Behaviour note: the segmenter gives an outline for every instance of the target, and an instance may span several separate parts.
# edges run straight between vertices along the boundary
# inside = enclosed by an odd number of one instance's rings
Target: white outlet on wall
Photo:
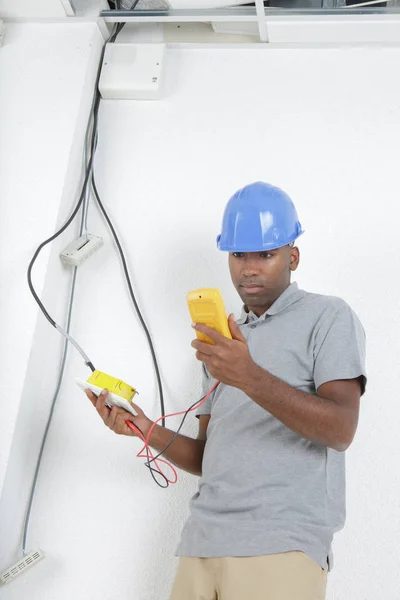
[[[10,567],[7,570],[0,574],[0,581],[1,585],[4,585],[23,573],[28,569],[36,564],[43,559],[45,555],[40,549],[36,549],[30,553]]]

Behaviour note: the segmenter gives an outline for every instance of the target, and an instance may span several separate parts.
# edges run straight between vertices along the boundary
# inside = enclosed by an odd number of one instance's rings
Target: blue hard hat
[[[253,252],[271,250],[287,245],[304,233],[298,218],[296,209],[291,199],[284,191],[279,188],[264,182],[256,182],[246,186],[239,190],[230,198],[224,212],[221,233],[217,238],[217,246],[220,250],[232,252]]]

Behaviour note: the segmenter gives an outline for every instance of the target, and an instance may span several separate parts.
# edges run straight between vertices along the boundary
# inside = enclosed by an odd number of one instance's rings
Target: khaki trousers
[[[179,562],[175,581],[171,593],[170,600],[325,600],[327,576],[327,568],[323,568],[303,552],[293,551],[284,553],[250,557],[203,558],[181,557]]]

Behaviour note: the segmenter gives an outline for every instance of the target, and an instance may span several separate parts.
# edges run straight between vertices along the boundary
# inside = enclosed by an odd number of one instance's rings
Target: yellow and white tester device
[[[219,289],[209,288],[202,288],[190,292],[186,295],[188,306],[192,321],[198,323],[202,323],[214,329],[226,337],[232,339],[227,317],[222,297]],[[196,330],[196,335],[199,340],[208,343],[215,344],[207,335],[201,333]]]
[[[137,416],[137,413],[131,404],[135,396],[138,392],[133,387],[121,380],[100,371],[95,370],[88,379],[87,382],[76,377],[76,383],[82,390],[89,389],[98,396],[104,388],[107,388],[109,392],[107,399],[107,404],[118,406],[131,413],[132,415]]]

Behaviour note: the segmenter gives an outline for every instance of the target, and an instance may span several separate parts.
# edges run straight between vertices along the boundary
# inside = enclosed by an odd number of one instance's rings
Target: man
[[[178,551],[180,561],[170,600],[324,600],[328,573],[333,568],[331,545],[334,532],[343,527],[345,516],[345,451],[352,441],[357,427],[360,397],[365,391],[365,335],[359,320],[349,306],[339,298],[307,293],[291,282],[291,275],[298,267],[300,255],[294,242],[303,232],[292,200],[281,189],[258,181],[236,192],[225,209],[221,234],[217,239],[218,249],[229,252],[229,265],[232,281],[244,304],[241,317],[236,321],[229,315],[232,341],[199,323],[193,326],[213,339],[213,345],[195,340],[191,343],[203,367],[204,394],[218,381],[222,382],[198,410],[199,434],[196,440],[179,435],[167,451],[166,457],[180,468],[200,476],[199,490],[191,500],[191,514],[184,528]],[[106,393],[97,397],[86,392],[107,426],[119,434],[134,435],[124,421],[130,418],[146,435],[152,423],[138,406],[135,419],[119,408],[105,408]],[[156,426],[149,443],[160,452],[171,439],[173,432]]]

